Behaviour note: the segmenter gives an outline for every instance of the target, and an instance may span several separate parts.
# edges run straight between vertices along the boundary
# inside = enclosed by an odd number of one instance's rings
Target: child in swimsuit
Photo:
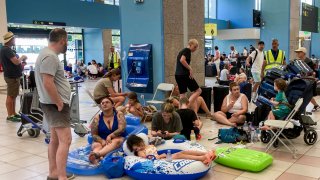
[[[127,142],[128,149],[132,152],[138,157],[147,158],[151,155],[155,157],[157,159],[162,159],[166,158],[166,154],[164,153],[159,155],[155,146],[153,145],[146,145],[143,140],[143,139],[138,136],[134,135],[132,135],[128,137]],[[189,150],[185,150],[187,151],[182,151],[172,154],[172,159],[186,159],[200,161],[209,166],[214,158],[216,157],[215,152],[214,150],[207,152],[195,151]]]

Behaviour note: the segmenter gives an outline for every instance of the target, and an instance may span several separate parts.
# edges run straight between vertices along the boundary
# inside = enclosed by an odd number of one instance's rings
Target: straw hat
[[[307,49],[305,47],[301,47],[296,50],[294,51],[297,52],[302,52],[306,54],[307,53]]]
[[[8,32],[3,36],[4,42],[5,43],[9,42],[13,37],[14,39],[14,34],[10,31]]]

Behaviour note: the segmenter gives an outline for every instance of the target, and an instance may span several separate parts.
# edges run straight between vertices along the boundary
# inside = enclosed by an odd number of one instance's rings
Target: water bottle
[[[250,142],[253,143],[255,142],[255,133],[254,132],[256,131],[252,130],[250,132]]]
[[[262,120],[259,124],[259,126],[256,130],[257,137],[258,141],[260,141],[261,135],[261,127],[263,126],[263,122]]]
[[[191,145],[192,144],[196,144],[196,139],[195,135],[194,130],[192,130],[190,136]]]
[[[166,161],[171,162],[172,161],[172,157],[171,150],[167,150],[166,159]]]
[[[243,126],[243,130],[246,132],[248,132],[249,129],[248,124],[246,121]]]
[[[78,152],[79,156],[80,161],[81,160],[85,160],[85,154],[83,148],[80,148]]]

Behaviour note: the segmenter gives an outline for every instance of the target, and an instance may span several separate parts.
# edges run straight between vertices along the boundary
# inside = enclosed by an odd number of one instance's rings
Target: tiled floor
[[[6,117],[5,98],[5,86],[2,73],[0,76],[0,154],[0,180],[45,180],[48,173],[47,146],[44,141],[44,135],[42,134],[37,138],[31,138],[26,134],[19,138],[16,133],[19,123],[12,123],[4,121]],[[258,179],[303,180],[320,179],[320,143],[318,142],[313,146],[309,146],[304,143],[302,135],[293,141],[298,149],[298,158],[294,160],[289,152],[282,146],[277,149],[272,149],[270,152],[274,159],[273,164],[265,170],[259,173],[251,173],[222,166],[214,163],[212,170],[202,179],[219,179],[227,180],[231,179],[244,180]],[[80,115],[81,119],[89,121],[99,108],[93,107],[91,99],[84,92],[85,87],[92,90],[95,81],[89,81],[81,85],[83,86],[80,89]],[[208,141],[208,138],[217,137],[218,129],[225,126],[220,125],[215,122],[208,119],[202,118],[204,125],[201,131],[203,137],[200,143],[208,149],[226,145],[227,144],[215,144],[216,141]],[[73,139],[71,149],[73,149],[86,144],[86,139],[73,134]],[[253,144],[248,144],[248,148],[263,151],[266,144],[258,143]],[[107,179],[103,176],[82,177],[78,175],[77,180],[90,180]],[[320,120],[320,112],[313,113],[313,120]],[[214,81],[207,78],[206,84],[212,86]],[[129,179],[127,176],[120,179]],[[150,122],[146,125],[150,128]],[[320,129],[320,124],[317,128]],[[317,100],[320,101],[319,97]]]

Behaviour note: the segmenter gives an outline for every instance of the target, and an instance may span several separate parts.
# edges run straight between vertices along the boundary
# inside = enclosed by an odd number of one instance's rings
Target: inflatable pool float
[[[134,179],[143,180],[162,180],[181,179],[185,180],[198,179],[202,177],[207,174],[211,167],[206,165],[199,161],[182,159],[177,160],[173,160],[169,162],[164,159],[158,160],[152,160],[135,156],[128,149],[125,142],[123,145],[123,149],[126,155],[124,165],[125,173],[129,176]],[[163,144],[157,146],[158,154],[166,153],[170,149],[172,154],[184,150],[194,150],[206,152],[205,148],[199,144],[191,144],[190,141],[178,140],[168,140]],[[146,144],[148,141],[147,136],[139,134],[139,136],[143,138]]]
[[[114,176],[116,169],[120,168],[116,166],[122,165],[121,166],[120,170],[123,170],[123,163],[120,161],[123,161],[122,152],[121,148],[113,151],[106,155],[103,160],[102,159],[98,165],[94,165],[89,162],[88,157],[91,151],[91,145],[93,141],[91,134],[88,134],[88,142],[89,144],[83,147],[78,148],[68,153],[67,168],[67,172],[72,173],[78,175],[91,176],[89,175],[105,174],[109,178],[115,178],[109,174],[111,171]],[[127,126],[123,136],[126,139],[129,135],[134,134],[138,134],[140,133],[147,134],[148,130],[146,126],[137,123],[138,120],[140,123],[140,118],[132,116],[128,117],[126,115]]]
[[[217,159],[216,157],[215,162],[229,167],[253,172],[258,172],[263,170],[267,167],[272,164],[273,160],[272,156],[266,153],[249,149],[243,148],[222,147],[216,149]]]

